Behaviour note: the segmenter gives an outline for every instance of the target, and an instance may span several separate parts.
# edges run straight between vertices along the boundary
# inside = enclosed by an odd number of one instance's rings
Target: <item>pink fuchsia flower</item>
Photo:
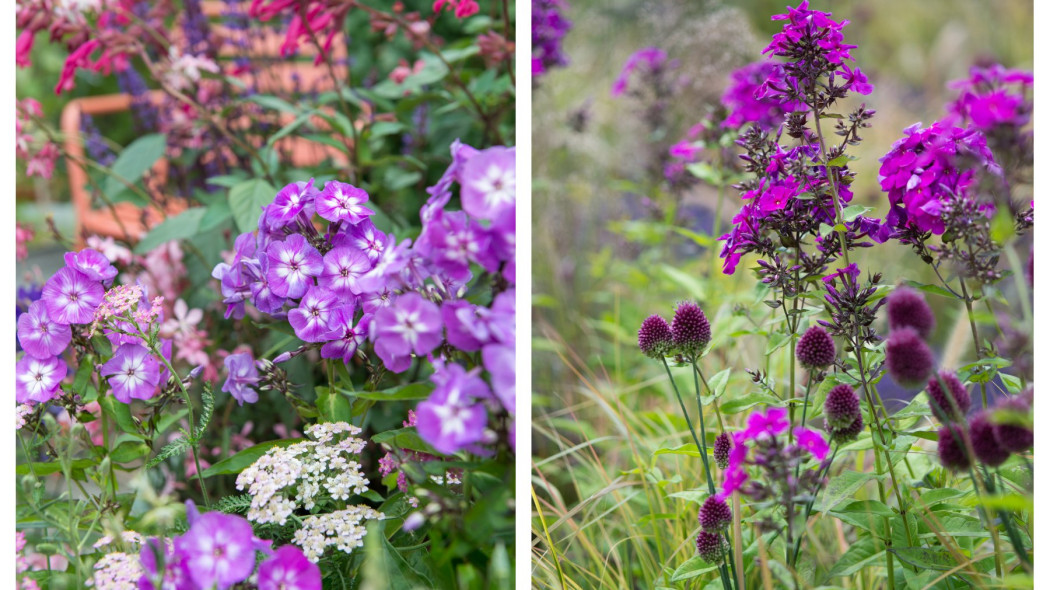
[[[318,565],[310,561],[301,550],[292,545],[284,545],[276,550],[272,556],[261,563],[258,570],[258,590],[322,590],[320,569]]]
[[[54,321],[64,324],[86,324],[92,320],[95,310],[102,302],[104,290],[100,283],[77,270],[65,266],[54,274],[46,283],[41,298],[45,303],[48,313]]]
[[[481,442],[487,422],[487,412],[482,401],[491,397],[490,389],[479,376],[477,369],[468,372],[460,364],[453,363],[438,367],[431,379],[437,386],[428,399],[420,403],[416,409],[416,428],[421,438],[443,454],[451,454]]]
[[[357,350],[367,339],[372,318],[371,314],[364,314],[355,326],[353,319],[354,315],[354,307],[350,305],[345,305],[335,309],[328,323],[334,330],[333,339],[323,345],[320,352],[321,358],[336,359],[341,359],[345,364],[349,364]]]
[[[826,457],[830,449],[828,443],[820,433],[811,429],[800,427],[796,427],[793,432],[796,438],[797,444],[811,453],[813,457],[819,461],[823,461]]]
[[[29,356],[24,356],[16,365],[16,399],[17,403],[36,402],[41,403],[49,401],[57,396],[62,379],[67,375],[68,369],[66,364],[61,358],[53,357],[46,359],[39,359]]]
[[[101,375],[109,377],[108,381],[113,391],[114,396],[120,401],[127,404],[133,399],[147,400],[152,398],[160,381],[160,363],[145,347],[138,344],[122,344],[116,350],[113,357],[102,366]]]
[[[90,248],[76,252],[67,252],[64,256],[65,265],[82,273],[90,279],[105,283],[115,278],[118,272],[108,259],[99,252]]]
[[[19,316],[17,322],[17,337],[22,347],[29,356],[40,359],[45,359],[61,355],[70,343],[72,332],[68,325],[55,322],[50,318],[43,301],[38,300],[32,303],[27,311]]]
[[[253,387],[259,382],[259,373],[254,360],[250,352],[229,354],[224,360],[224,364],[228,372],[228,376],[221,390],[228,393],[237,400],[240,406],[245,402],[252,403],[258,402],[258,393]]]
[[[483,150],[466,161],[460,174],[462,208],[470,215],[479,219],[492,220],[508,209],[514,207],[516,182],[515,169],[515,148],[498,146]]]
[[[288,319],[296,335],[305,342],[326,342],[335,336],[336,328],[330,324],[336,309],[346,305],[335,293],[323,287],[311,286],[303,296],[298,307],[289,311]]]
[[[281,297],[298,298],[305,294],[309,286],[313,284],[312,278],[320,275],[323,270],[323,261],[321,256],[313,246],[300,234],[292,234],[283,241],[271,243],[266,252],[269,264],[267,275],[269,286],[273,293]]]
[[[364,190],[343,182],[331,181],[325,184],[324,188],[317,196],[315,202],[316,209],[319,216],[331,222],[343,222],[354,225],[374,214],[374,211],[364,206],[368,199],[368,195]]]
[[[435,0],[433,7],[434,12],[439,13],[443,8],[454,12],[455,17],[458,19],[466,18],[475,14],[479,11],[479,6],[475,0]]]
[[[197,516],[186,533],[176,541],[176,551],[182,554],[193,581],[201,588],[216,588],[223,590],[247,579],[255,568],[255,553],[260,547],[259,541],[254,538],[252,527],[246,519],[217,512],[210,512]]]
[[[375,344],[375,350],[389,370],[400,372],[393,367],[407,367],[406,361],[410,362],[410,354],[425,355],[434,349],[442,340],[442,325],[440,311],[436,305],[413,291],[399,297],[389,306],[377,311],[370,328],[371,338]]]
[[[364,291],[359,283],[360,278],[373,268],[374,264],[365,253],[352,247],[343,246],[334,248],[325,254],[323,258],[323,269],[318,279],[318,284],[328,289],[342,297],[352,297]]]

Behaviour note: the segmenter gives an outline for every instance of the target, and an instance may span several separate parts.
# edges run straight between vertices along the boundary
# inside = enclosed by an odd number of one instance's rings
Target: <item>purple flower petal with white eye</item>
[[[242,517],[214,512],[209,512],[200,515],[189,529],[177,542],[176,551],[182,553],[194,582],[201,588],[214,588],[224,590],[247,579],[255,568],[256,543],[253,537],[253,530],[248,521]]]
[[[482,360],[485,368],[490,373],[493,392],[500,401],[505,409],[511,414],[515,414],[516,392],[515,388],[516,380],[514,347],[512,342],[511,345],[499,344],[491,344],[482,348]]]
[[[264,214],[270,229],[291,225],[300,217],[307,221],[313,216],[316,197],[319,193],[313,184],[313,178],[306,182],[296,182],[287,185],[278,192],[272,204],[267,207]]]
[[[41,403],[49,401],[57,396],[62,379],[66,376],[68,369],[66,363],[58,357],[39,359],[28,356],[24,356],[16,365],[16,400],[19,404],[31,401]]]
[[[322,358],[335,359],[342,359],[345,364],[349,364],[360,345],[364,343],[367,339],[372,318],[371,314],[365,314],[355,326],[353,322],[354,310],[352,306],[344,306],[336,309],[329,324],[336,330],[335,339],[324,344],[321,349],[320,354]]]
[[[247,352],[228,355],[224,360],[224,364],[228,372],[228,377],[220,391],[228,393],[237,400],[239,405],[246,403],[254,403],[258,401],[258,392],[252,388],[259,382],[259,373],[251,354]]]
[[[67,267],[72,268],[84,274],[90,279],[105,282],[111,281],[118,274],[117,270],[105,256],[93,249],[85,249],[79,252],[67,252],[64,256],[64,260]]]
[[[364,252],[345,246],[334,248],[323,256],[323,271],[318,279],[318,283],[343,297],[359,294],[363,291],[358,282],[361,277],[373,268],[373,263]]]
[[[448,212],[438,211],[424,229],[420,239],[423,243],[416,246],[432,260],[435,266],[455,280],[461,280],[470,273],[470,263],[478,263],[490,271],[496,270],[498,264],[491,246],[491,235],[475,220],[469,220],[463,211]]]
[[[323,270],[322,256],[300,234],[291,234],[285,241],[271,243],[267,249],[269,268],[266,273],[270,288],[278,296],[295,299],[301,297],[313,283],[312,278],[320,275]]]
[[[102,366],[101,375],[107,376],[115,398],[124,403],[130,403],[132,399],[148,400],[155,394],[160,378],[160,362],[150,354],[146,348],[138,344],[122,344],[116,350],[113,357]]]
[[[95,309],[102,303],[105,291],[100,282],[91,279],[81,272],[71,268],[65,267],[56,272],[45,284],[42,299],[45,303],[48,313],[55,322],[66,324],[85,324],[92,321]]]
[[[336,309],[345,305],[333,292],[323,287],[313,286],[303,296],[298,307],[289,311],[288,319],[297,336],[305,342],[326,342],[335,336],[336,328],[328,325]]]
[[[260,264],[253,261],[245,266],[247,273],[250,277],[249,288],[253,305],[262,312],[273,315],[281,311],[287,299],[273,292],[268,277],[270,262],[268,257],[263,257]]]
[[[316,199],[317,215],[331,222],[341,221],[354,226],[375,213],[364,205],[368,200],[368,194],[363,190],[346,183],[335,181],[329,181]]]
[[[437,386],[428,399],[420,403],[416,410],[417,430],[421,438],[443,454],[451,454],[481,441],[487,424],[487,412],[481,400],[491,398],[491,392],[476,370],[468,372],[460,365],[453,363],[438,367],[431,379]]]
[[[336,247],[343,246],[348,246],[361,251],[374,263],[378,260],[387,246],[395,244],[395,240],[389,238],[385,233],[378,230],[369,219],[349,228],[345,233],[339,235],[333,242]]]
[[[359,302],[364,312],[369,314],[373,314],[382,309],[391,305],[396,294],[389,289],[385,288],[381,290],[373,292],[366,292],[361,295]]]
[[[38,300],[31,304],[28,311],[19,316],[17,322],[17,337],[22,347],[28,355],[36,358],[43,359],[61,355],[65,351],[71,340],[71,330],[68,325],[55,322],[49,316],[43,301]]]
[[[417,293],[409,292],[397,298],[392,305],[376,312],[373,325],[373,340],[378,346],[381,342],[389,352],[399,355],[406,355],[412,352],[422,356],[432,351],[442,340],[442,325],[440,311],[436,304],[425,299]]]
[[[513,207],[515,202],[515,151],[513,147],[496,146],[482,151],[466,162],[461,173],[461,197],[463,209],[472,216],[488,220],[495,219],[503,210]]]
[[[301,550],[292,545],[284,545],[276,550],[272,557],[262,562],[258,570],[258,590],[321,590],[322,586],[319,566],[308,559]]]
[[[392,234],[387,237],[388,241],[380,256],[375,262],[375,266],[357,279],[357,286],[361,292],[374,292],[386,288],[397,289],[402,287],[406,282],[402,275],[412,258],[412,253],[410,247],[411,241],[407,239],[395,246],[395,238]]]

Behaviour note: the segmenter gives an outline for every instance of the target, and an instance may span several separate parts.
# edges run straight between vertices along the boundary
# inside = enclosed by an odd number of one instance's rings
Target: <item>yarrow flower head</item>
[[[700,307],[692,302],[682,302],[677,306],[671,325],[671,333],[674,349],[688,358],[695,359],[706,347],[711,339],[711,326],[706,316]]]
[[[642,353],[651,358],[659,358],[669,355],[672,345],[672,331],[670,326],[664,318],[654,313],[643,321],[638,332],[638,344]]]
[[[935,317],[932,310],[922,295],[910,287],[897,287],[891,294],[886,297],[886,304],[888,324],[891,330],[907,327],[915,329],[919,336],[925,339],[929,337],[935,326]]]
[[[796,343],[796,355],[802,366],[811,369],[822,369],[828,367],[836,360],[836,350],[834,340],[822,326],[811,326]]]

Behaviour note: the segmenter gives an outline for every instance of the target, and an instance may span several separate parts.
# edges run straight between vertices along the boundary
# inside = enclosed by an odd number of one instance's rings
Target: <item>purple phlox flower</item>
[[[373,268],[374,264],[364,252],[344,245],[343,247],[334,248],[325,254],[323,258],[323,270],[318,279],[318,283],[342,297],[346,297],[359,294],[363,291],[358,282],[361,277]]]
[[[138,583],[139,590],[183,590],[195,588],[183,554],[174,550],[174,544],[164,542],[157,538],[150,538],[142,546],[140,552],[140,559],[144,572]]]
[[[746,65],[730,73],[730,83],[721,98],[721,102],[729,113],[722,126],[726,128],[739,128],[752,122],[767,131],[774,129],[783,123],[786,112],[796,110],[798,106],[773,98],[756,96],[770,77],[780,77],[780,66],[774,62],[763,60]]]
[[[467,371],[459,364],[453,363],[445,365],[439,363],[431,379],[437,386],[428,399],[420,403],[416,410],[418,432],[421,438],[443,454],[450,454],[474,445],[482,440],[487,421],[487,412],[482,401],[491,397],[490,389],[478,375],[478,369]]]
[[[68,368],[65,362],[59,357],[40,359],[30,356],[26,356],[16,363],[16,399],[17,403],[37,402],[41,403],[49,401],[57,396],[62,379],[67,375]]]
[[[947,107],[949,111],[963,119],[969,119],[979,130],[988,131],[1000,125],[1023,127],[1031,120],[1032,105],[1030,92],[1034,80],[1031,72],[1019,70],[1009,70],[998,64],[994,64],[984,68],[976,66],[970,69],[970,78],[949,83],[949,87],[960,91],[959,97]]]
[[[363,311],[368,314],[373,314],[382,309],[390,306],[397,296],[395,292],[387,288],[381,290],[372,292],[366,292],[361,295],[359,299],[359,303]]]
[[[495,259],[503,264],[502,277],[511,284],[515,284],[516,280],[516,224],[514,210],[509,208],[500,216],[495,219],[489,228],[489,232],[492,239],[492,246]]]
[[[824,277],[822,280],[825,284],[830,283],[836,280],[840,280],[846,283],[851,282],[855,282],[859,276],[860,272],[856,263],[852,263],[843,268],[837,269],[831,274]]]
[[[776,407],[772,407],[767,409],[765,414],[757,412],[751,414],[748,419],[747,428],[740,433],[744,440],[757,438],[762,435],[775,436],[786,431],[790,425],[787,419],[787,409]]]
[[[497,297],[500,307],[486,308],[474,305],[464,300],[447,301],[442,306],[442,317],[447,330],[449,343],[461,350],[468,351],[478,350],[487,344],[497,342],[513,342],[514,318],[513,302],[507,310],[505,293]]]
[[[114,397],[124,403],[130,403],[132,399],[146,400],[152,398],[160,381],[160,363],[142,344],[120,344],[111,359],[101,366],[101,375],[109,377],[108,381],[113,391]]]
[[[266,207],[264,216],[270,229],[289,226],[300,218],[307,224],[313,215],[315,206],[315,199],[319,193],[313,184],[313,178],[306,182],[296,182],[287,185],[278,192],[272,204]]]
[[[271,243],[266,250],[269,263],[267,274],[270,289],[277,295],[294,299],[302,296],[313,283],[312,278],[320,275],[323,270],[322,257],[317,251],[301,234],[291,234],[282,242]]]
[[[513,341],[506,343],[495,343],[487,345],[482,348],[482,364],[489,373],[493,392],[508,412],[513,415],[515,413],[516,391],[515,349]]]
[[[424,225],[431,219],[434,213],[444,208],[451,198],[451,187],[454,181],[458,183],[461,171],[466,162],[479,153],[477,149],[462,143],[458,138],[452,142],[450,147],[452,162],[435,185],[426,189],[430,197],[420,211],[420,218]]]
[[[793,430],[798,445],[811,453],[816,460],[823,461],[829,452],[830,448],[827,442],[819,432],[814,430],[802,427],[798,427]]]
[[[104,255],[95,250],[89,248],[78,252],[67,252],[64,256],[65,265],[82,273],[90,279],[99,281],[104,283],[112,280],[118,274],[117,270]]]
[[[425,299],[417,293],[409,292],[397,298],[391,305],[376,312],[370,328],[370,336],[375,345],[375,350],[389,370],[394,371],[392,365],[403,366],[411,353],[424,355],[432,351],[442,340],[442,326],[440,310],[434,303]]]
[[[462,209],[473,217],[486,220],[494,219],[507,209],[514,207],[516,179],[515,172],[515,149],[511,147],[495,146],[482,151],[465,162],[460,175]]]
[[[381,257],[384,250],[387,246],[396,243],[395,238],[378,230],[368,219],[350,227],[333,238],[333,246],[338,247],[347,246],[363,252],[374,263]]]
[[[248,521],[241,517],[214,512],[198,515],[187,532],[176,541],[176,551],[182,553],[193,581],[201,588],[217,588],[223,590],[247,579],[255,568],[255,554],[259,544]]]
[[[102,302],[105,291],[100,282],[91,278],[79,271],[65,266],[55,273],[45,284],[42,297],[52,321],[63,324],[87,324],[93,319],[95,310]]]
[[[322,358],[337,359],[342,359],[345,364],[349,364],[357,350],[367,339],[372,318],[371,314],[364,314],[355,325],[353,320],[354,316],[354,307],[349,305],[336,308],[328,323],[334,330],[333,339],[322,346],[320,353]]]
[[[336,336],[336,329],[329,324],[336,308],[346,305],[335,293],[323,287],[311,286],[303,296],[298,307],[288,312],[288,319],[297,336],[305,342],[325,342]]]
[[[284,545],[276,550],[272,556],[260,564],[258,571],[258,590],[322,590],[320,567],[308,559],[301,550],[292,545]]]
[[[252,403],[258,402],[258,393],[253,387],[259,382],[259,372],[250,352],[229,354],[224,360],[224,364],[228,372],[228,377],[220,391],[228,393],[237,400],[240,406],[245,402]]]
[[[565,3],[560,0],[532,0],[532,43],[531,66],[533,78],[543,75],[552,67],[562,67],[568,65],[568,59],[562,49],[562,39],[572,27],[572,23],[564,15]]]
[[[375,292],[384,288],[399,289],[405,286],[418,284],[422,282],[410,276],[411,272],[406,275],[405,271],[412,269],[418,270],[418,266],[409,266],[415,255],[411,248],[411,239],[405,239],[400,244],[396,244],[396,238],[393,234],[385,235],[386,243],[373,267],[357,279],[357,287],[363,292]]]
[[[368,194],[362,189],[353,186],[349,184],[336,181],[328,181],[316,198],[316,209],[319,216],[331,222],[345,222],[353,226],[375,213],[364,205],[368,200]]]
[[[614,82],[611,91],[612,96],[616,97],[621,95],[626,91],[628,83],[632,73],[640,66],[646,66],[651,69],[655,69],[663,64],[667,61],[667,53],[661,49],[654,47],[648,47],[639,50],[634,53],[626,60],[622,69],[619,75]]]
[[[847,87],[860,94],[865,95],[869,95],[873,90],[873,86],[869,83],[866,75],[858,68],[852,69],[847,65],[843,64],[842,68]]]
[[[251,301],[256,308],[267,314],[276,315],[281,312],[287,299],[276,294],[271,287],[269,276],[270,259],[267,255],[258,260],[248,260],[243,263],[244,272],[248,279],[249,290]]]
[[[40,359],[45,359],[60,355],[65,351],[71,340],[72,332],[69,325],[57,323],[50,318],[44,302],[38,300],[30,304],[28,311],[19,316],[17,322],[17,337],[21,346],[29,356]]]
[[[418,250],[429,258],[438,269],[454,280],[461,281],[470,276],[470,263],[476,262],[493,271],[498,264],[492,255],[491,237],[476,220],[469,219],[463,211],[444,212],[439,210],[426,226],[417,246]]]

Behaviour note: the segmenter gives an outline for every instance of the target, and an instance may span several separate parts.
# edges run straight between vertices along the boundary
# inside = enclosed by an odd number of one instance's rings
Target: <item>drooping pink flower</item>
[[[440,12],[443,8],[453,11],[456,18],[461,19],[471,16],[479,12],[480,8],[475,0],[435,0],[433,7],[434,12]]]

